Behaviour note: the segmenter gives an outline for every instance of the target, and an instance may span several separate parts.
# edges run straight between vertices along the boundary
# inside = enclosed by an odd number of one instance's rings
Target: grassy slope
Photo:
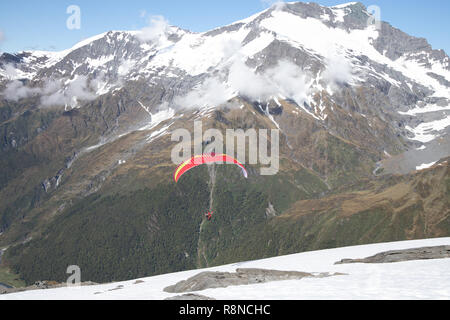
[[[235,262],[246,259],[253,259],[294,253],[309,250],[313,250],[379,242],[432,237],[448,236],[450,231],[450,190],[449,186],[450,178],[450,170],[448,164],[443,166],[413,175],[403,179],[399,177],[393,178],[399,180],[385,191],[382,185],[393,181],[379,181],[371,185],[373,191],[359,192],[353,192],[319,200],[301,201],[295,204],[285,214],[272,219],[271,221],[254,226],[250,232],[243,233],[235,243],[222,253],[223,258],[221,262]],[[407,191],[394,192],[406,187]]]
[[[16,288],[25,286],[25,281],[23,281],[20,277],[20,275],[13,273],[9,268],[5,267],[0,267],[0,283],[2,283]]]

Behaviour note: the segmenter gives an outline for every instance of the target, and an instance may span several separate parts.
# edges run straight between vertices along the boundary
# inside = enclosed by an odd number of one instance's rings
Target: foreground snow
[[[346,258],[354,259],[367,257],[385,251],[429,246],[450,245],[450,238],[431,239],[375,244],[316,251],[234,264],[201,270],[188,271],[140,279],[143,283],[135,284],[136,280],[78,288],[67,288],[31,291],[0,296],[0,299],[152,299],[163,299],[176,295],[163,292],[164,288],[206,270],[213,271],[233,271],[237,268],[259,268],[292,271],[319,272],[340,272],[348,275],[318,279],[314,278],[273,282],[262,284],[203,290],[199,294],[218,299],[301,299],[450,299],[450,259],[413,261],[385,264],[353,264],[333,265],[337,261]],[[120,285],[124,288],[117,289]]]

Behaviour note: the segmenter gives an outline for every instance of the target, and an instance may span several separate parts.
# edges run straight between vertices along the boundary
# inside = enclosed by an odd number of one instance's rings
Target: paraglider
[[[180,164],[174,173],[173,177],[175,182],[178,182],[182,175],[188,171],[200,165],[214,163],[219,163],[234,164],[240,167],[245,178],[248,178],[248,173],[244,166],[237,160],[225,154],[218,154],[212,153],[210,154],[206,154],[195,156],[187,160]]]

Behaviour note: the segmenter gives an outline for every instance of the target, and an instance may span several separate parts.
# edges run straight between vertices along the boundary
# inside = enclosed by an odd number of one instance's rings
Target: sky
[[[0,51],[15,52],[26,50],[34,50],[57,51],[69,48],[83,39],[111,30],[139,30],[147,25],[148,17],[154,15],[162,15],[173,25],[196,32],[202,32],[246,18],[267,8],[273,0],[154,0],[32,0],[10,1],[0,0]],[[443,49],[450,54],[450,20],[448,16],[450,12],[450,0],[361,0],[366,6],[377,5],[381,10],[381,19],[414,36],[426,38],[435,49]],[[81,9],[80,29],[68,29],[66,22],[70,16],[66,11],[70,5],[76,5]],[[322,5],[330,6],[348,2],[344,0],[317,0],[316,2]]]

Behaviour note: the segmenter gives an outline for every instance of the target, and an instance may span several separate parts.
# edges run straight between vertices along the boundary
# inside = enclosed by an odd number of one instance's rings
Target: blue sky
[[[10,1],[0,0],[0,37],[4,40],[0,42],[0,51],[13,52],[24,50],[59,50],[66,49],[83,39],[110,30],[135,30],[140,29],[146,25],[146,19],[141,17],[141,13],[145,11],[148,15],[163,15],[171,24],[193,31],[201,32],[245,18],[268,7],[267,0],[164,0],[93,0],[32,0]],[[450,11],[450,0],[362,0],[365,5],[378,5],[381,9],[382,20],[386,21],[412,35],[427,38],[435,49],[443,49],[450,54],[450,22],[448,18]],[[68,5],[78,5],[81,9],[81,30],[70,30],[66,28],[66,21],[69,16],[66,12]],[[320,4],[330,6],[348,1],[322,0],[316,0]]]

